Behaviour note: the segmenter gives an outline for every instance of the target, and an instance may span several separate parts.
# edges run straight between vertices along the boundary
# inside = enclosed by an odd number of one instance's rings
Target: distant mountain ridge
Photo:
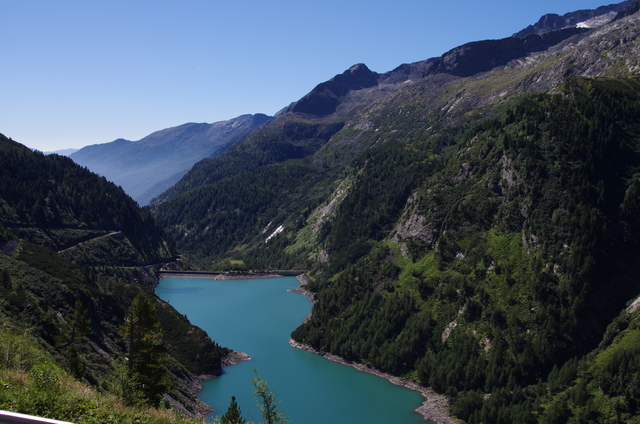
[[[590,29],[575,26],[584,19],[605,18],[601,25],[613,21],[619,12],[632,10],[633,1],[626,1],[618,4],[569,13],[562,17],[564,23],[556,29],[540,24],[533,30],[500,39],[470,42],[454,48],[440,56],[409,64],[403,64],[388,72],[382,74],[372,71],[364,64],[357,64],[327,81],[320,83],[307,94],[278,113],[275,120],[247,138],[246,142],[237,145],[224,157],[204,159],[168,190],[152,200],[150,204],[157,204],[175,197],[200,185],[210,184],[225,177],[248,171],[275,161],[280,161],[299,156],[303,145],[306,152],[319,148],[352,119],[357,119],[356,127],[364,128],[372,124],[363,109],[374,110],[390,102],[405,102],[417,88],[434,91],[429,108],[450,108],[451,112],[493,101],[504,94],[494,93],[494,97],[475,94],[473,90],[461,90],[455,103],[450,106],[446,105],[446,98],[441,96],[448,86],[456,86],[460,78],[481,79],[483,74],[504,67],[521,66],[520,72],[529,72],[525,68],[536,68],[532,61],[535,54],[560,49],[566,44],[568,52],[572,51],[580,38],[589,34]],[[595,75],[609,63],[601,54],[589,60],[576,56],[572,64],[568,60],[556,62],[543,72],[549,74],[534,81],[518,82],[507,77],[503,84],[513,84],[504,93],[516,88],[525,90],[528,83],[535,90],[546,90],[572,73],[578,73],[590,68],[588,72]],[[457,119],[455,113],[449,113],[447,120]]]
[[[69,156],[74,153],[78,151],[80,149],[73,148],[69,148],[67,149],[58,150],[54,151],[48,151],[43,153],[46,154],[58,154],[64,156]]]
[[[231,145],[241,141],[254,130],[274,119],[264,114],[255,115],[244,115],[230,120],[213,123],[189,123],[155,132],[138,141],[119,139],[109,143],[87,146],[69,156],[76,162],[105,177],[120,186],[141,205],[146,205],[150,200],[176,183],[195,163],[204,158],[217,156]]]
[[[584,28],[591,28],[602,25],[614,19],[618,13],[634,3],[634,0],[630,0],[615,4],[602,6],[592,10],[582,10],[571,12],[561,16],[557,14],[547,14],[541,17],[537,23],[529,26],[512,36],[521,38],[531,34],[540,34],[561,29],[578,26]]]

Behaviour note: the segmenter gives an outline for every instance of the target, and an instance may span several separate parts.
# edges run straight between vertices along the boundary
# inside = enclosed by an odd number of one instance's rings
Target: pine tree
[[[57,338],[58,345],[64,352],[66,366],[74,377],[80,378],[84,375],[85,367],[80,357],[82,351],[86,343],[86,335],[90,333],[90,319],[87,315],[87,311],[84,307],[81,301],[77,299],[75,305],[74,312],[68,319],[67,323],[62,329],[61,333]]]
[[[2,282],[2,287],[7,290],[11,290],[12,287],[11,276],[8,270],[4,269],[3,268],[0,279]]]
[[[255,394],[258,401],[258,408],[262,414],[266,424],[270,424],[279,423],[284,424],[289,423],[288,416],[278,410],[278,406],[279,402],[276,398],[273,389],[268,388],[268,383],[262,379],[256,370],[254,370],[255,378],[251,381],[256,390],[253,393]]]
[[[121,328],[121,332],[127,344],[128,358],[128,366],[129,380],[137,382],[139,390],[147,402],[158,407],[162,394],[169,390],[171,385],[169,380],[168,373],[164,365],[169,361],[168,350],[162,343],[164,333],[157,315],[156,305],[144,294],[138,294],[132,303],[124,324]]]
[[[87,311],[84,307],[81,301],[78,298],[75,303],[74,313],[69,317],[67,324],[62,330],[62,332],[59,339],[62,349],[71,345],[80,343],[83,339],[90,331],[90,324],[91,320],[87,316]]]
[[[221,424],[246,424],[246,419],[242,418],[240,408],[236,401],[235,396],[232,396],[231,401],[229,407],[227,411],[220,419]]]

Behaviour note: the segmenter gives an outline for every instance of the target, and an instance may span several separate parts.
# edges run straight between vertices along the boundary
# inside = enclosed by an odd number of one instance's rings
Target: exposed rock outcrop
[[[379,75],[371,71],[365,64],[358,64],[353,66],[341,74],[336,76],[330,80],[316,86],[313,90],[291,106],[286,110],[291,112],[322,116],[328,115],[334,112],[340,103],[342,97],[351,91],[369,88],[377,85]]]

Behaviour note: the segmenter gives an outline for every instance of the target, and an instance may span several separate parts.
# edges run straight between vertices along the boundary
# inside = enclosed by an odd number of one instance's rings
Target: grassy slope
[[[205,422],[199,419],[190,419],[180,414],[167,410],[128,406],[117,396],[107,394],[73,378],[57,365],[54,357],[40,346],[39,340],[8,323],[7,316],[0,316],[0,355],[2,359],[0,366],[0,409],[82,424],[97,423],[169,423],[184,424]]]

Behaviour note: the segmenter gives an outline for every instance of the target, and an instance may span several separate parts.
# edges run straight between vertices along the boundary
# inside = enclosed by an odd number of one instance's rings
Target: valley
[[[639,423],[640,411],[638,342],[640,271],[640,2],[629,1],[592,10],[549,16],[510,37],[466,43],[437,57],[378,73],[359,63],[319,85],[271,117],[258,113],[215,124],[187,124],[154,133],[136,143],[122,140],[83,149],[67,157],[37,153],[4,136],[0,140],[0,332],[0,351],[8,358],[0,369],[0,408],[43,415],[60,398],[60,385],[43,394],[20,381],[36,381],[45,370],[70,387],[75,380],[137,408],[163,408],[176,414],[153,422],[202,422],[207,409],[192,388],[201,376],[225,375],[210,384],[230,384],[235,392],[225,392],[223,409],[232,394],[247,405],[252,388],[236,385],[231,368],[222,372],[222,360],[241,345],[218,346],[218,327],[188,321],[192,313],[153,294],[160,278],[199,272],[239,278],[288,270],[304,273],[302,289],[314,296],[310,316],[290,328],[291,344],[430,389],[447,399],[451,419],[469,423]],[[135,384],[146,374],[124,365],[136,353],[125,327],[141,297],[151,302],[146,315],[157,318],[159,363],[167,380],[156,381],[163,393],[148,395]],[[57,409],[57,418],[91,423],[83,412],[91,408],[105,422],[128,422],[127,411],[109,421],[104,410],[84,399]],[[90,317],[86,332],[65,342],[70,322],[82,323]],[[16,344],[29,353],[16,357]],[[276,373],[267,375],[269,382],[281,380]]]
[[[393,421],[400,423],[426,422],[414,411],[424,400],[420,394],[391,384],[384,380],[326,360],[313,354],[288,346],[289,334],[311,310],[311,304],[304,296],[289,292],[299,285],[293,277],[252,280],[213,280],[168,277],[161,281],[155,292],[179,310],[186,312],[194,323],[209,332],[215,330],[221,343],[235,346],[243,352],[251,352],[251,359],[226,367],[224,377],[204,382],[200,397],[215,408],[217,417],[225,413],[231,396],[235,396],[245,418],[255,422],[260,420],[251,395],[250,384],[255,369],[271,384],[280,402],[279,406],[292,422],[321,423],[327,422],[344,423],[359,421],[382,423]],[[216,324],[221,321],[225,322],[224,329]]]

